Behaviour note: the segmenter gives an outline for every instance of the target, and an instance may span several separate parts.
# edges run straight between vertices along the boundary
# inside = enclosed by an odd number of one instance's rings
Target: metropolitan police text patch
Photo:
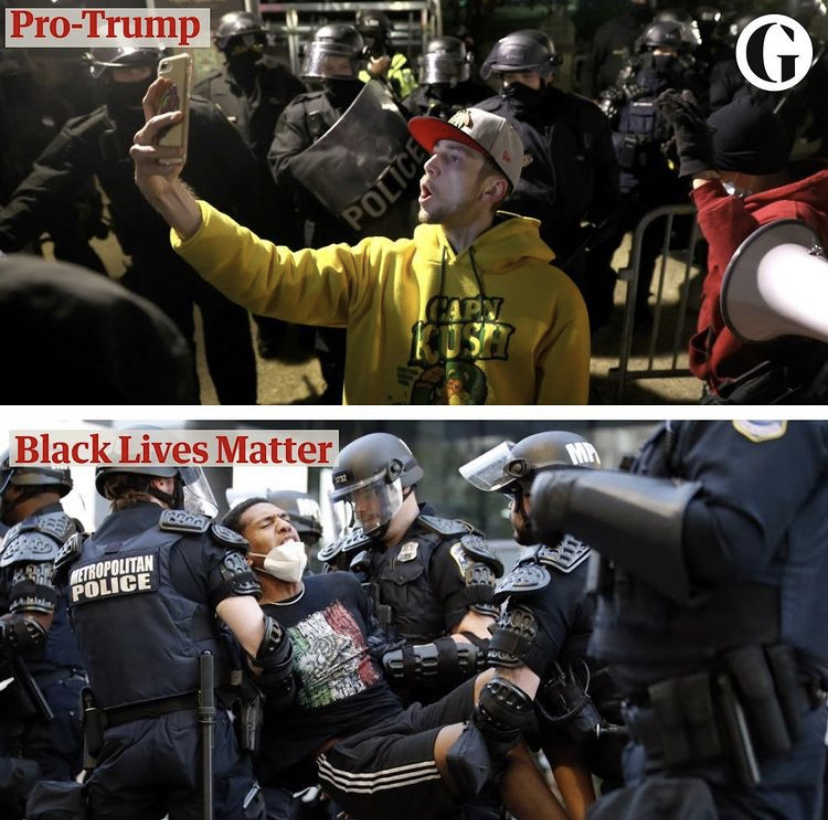
[[[157,591],[159,587],[158,556],[156,552],[144,554],[132,554],[128,556],[101,560],[75,569],[70,573],[69,583],[70,587],[71,604],[75,605],[110,597],[128,595]]]

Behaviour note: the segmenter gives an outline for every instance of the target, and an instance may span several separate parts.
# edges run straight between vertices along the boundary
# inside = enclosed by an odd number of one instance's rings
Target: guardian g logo
[[[813,55],[812,42],[805,28],[792,18],[777,13],[759,17],[746,26],[739,37],[736,47],[736,57],[738,68],[749,83],[765,91],[783,91],[793,87],[805,78],[811,66]]]

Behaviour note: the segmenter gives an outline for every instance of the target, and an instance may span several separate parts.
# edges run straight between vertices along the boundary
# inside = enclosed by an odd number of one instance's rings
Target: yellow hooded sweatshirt
[[[171,231],[172,245],[185,260],[222,293],[254,313],[303,324],[348,327],[344,404],[582,404],[587,402],[590,352],[588,318],[581,294],[565,274],[549,264],[555,255],[540,238],[537,220],[505,214],[460,254],[454,253],[440,225],[419,225],[411,239],[366,238],[353,248],[343,244],[295,252],[263,240],[206,203],[199,202],[204,222],[196,234],[185,241]]]

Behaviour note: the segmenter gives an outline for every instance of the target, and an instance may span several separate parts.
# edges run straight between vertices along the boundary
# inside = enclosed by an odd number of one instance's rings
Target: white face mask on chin
[[[296,583],[300,581],[304,573],[307,563],[307,557],[304,544],[300,541],[291,540],[271,549],[265,558],[263,571],[278,579],[288,583]],[[261,553],[250,553],[254,555],[261,555]]]

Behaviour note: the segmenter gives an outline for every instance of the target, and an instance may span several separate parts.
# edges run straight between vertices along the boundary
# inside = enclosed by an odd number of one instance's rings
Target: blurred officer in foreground
[[[447,120],[461,109],[473,106],[478,102],[491,96],[491,87],[472,77],[472,60],[462,40],[457,37],[445,36],[431,39],[421,60],[420,71],[420,84],[403,101],[404,108],[413,116],[435,116]]]
[[[8,450],[0,458],[0,521],[9,528],[0,546],[0,679],[15,678],[0,693],[0,711],[4,715],[0,735],[0,805],[9,819],[23,816],[21,799],[35,770],[45,779],[71,781],[81,772],[83,746],[80,715],[80,692],[85,682],[79,648],[69,625],[66,592],[54,580],[54,562],[62,545],[81,526],[64,512],[60,500],[73,489],[70,470],[39,467],[11,467]]]
[[[373,433],[353,441],[340,452],[333,474],[332,503],[343,502],[357,528],[322,552],[321,557],[338,568],[355,570],[372,594],[380,625],[392,638],[403,640],[407,647],[383,658],[386,674],[393,684],[431,702],[484,667],[490,627],[497,612],[492,602],[495,580],[504,571],[501,562],[488,547],[481,533],[465,522],[437,517],[431,505],[417,502],[416,486],[425,473],[404,441],[388,433]]]
[[[555,253],[555,261],[578,286],[585,298],[593,328],[600,324],[595,307],[607,279],[615,281],[609,270],[608,259],[601,257],[603,264],[588,256],[583,245],[585,236],[581,226],[584,220],[599,224],[613,211],[618,199],[618,171],[609,124],[597,106],[589,100],[554,87],[554,73],[562,58],[547,35],[538,30],[523,30],[507,35],[496,44],[481,67],[481,77],[498,76],[503,84],[501,94],[482,101],[478,107],[506,118],[519,133],[526,152],[525,166],[519,182],[505,204],[506,209],[541,220],[541,236]]]
[[[134,168],[127,153],[133,137],[143,121],[142,99],[154,77],[160,54],[156,49],[101,48],[92,53],[92,72],[106,92],[106,104],[89,114],[70,120],[37,160],[35,166],[0,213],[0,251],[16,251],[42,231],[44,215],[96,176],[109,201],[114,231],[124,253],[132,259],[122,282],[131,290],[156,304],[178,327],[194,348],[194,307],[197,303],[202,314],[207,364],[221,403],[255,404],[256,400],[256,366],[247,313],[199,278],[169,247],[168,228],[155,210],[144,200],[134,182]],[[253,228],[262,228],[261,191],[256,162],[239,135],[213,105],[198,98],[191,99],[187,175],[191,187],[218,200]]]
[[[693,201],[698,211],[699,226],[709,244],[708,268],[703,285],[704,296],[697,322],[697,332],[690,342],[690,370],[704,382],[707,403],[824,403],[828,394],[825,375],[826,345],[801,336],[789,335],[766,342],[750,342],[741,338],[725,325],[721,297],[724,272],[740,246],[759,226],[781,219],[801,219],[815,231],[824,248],[828,242],[828,164],[823,160],[788,163],[789,137],[781,120],[754,97],[744,97],[716,111],[707,121],[691,97],[672,92],[660,97],[659,104],[674,129],[682,177],[692,177]]]
[[[54,404],[57,395],[64,404],[199,404],[199,393],[191,349],[177,327],[158,307],[114,282],[73,265],[17,254],[0,258],[0,346],[10,351],[25,338],[26,356],[11,356],[4,365],[4,377],[10,387],[6,401],[11,404]]]
[[[265,207],[273,228],[271,237],[292,247],[298,246],[301,234],[288,197],[278,195],[269,172],[267,157],[280,114],[292,99],[306,90],[304,85],[285,67],[266,52],[267,31],[260,17],[246,11],[237,11],[222,15],[214,35],[214,43],[224,58],[224,66],[208,75],[195,86],[194,93],[212,101],[235,126],[259,163],[261,182],[267,196]],[[262,358],[275,358],[279,353],[285,330],[284,322],[256,316],[258,331],[257,348]]]
[[[417,79],[409,64],[408,59],[401,53],[395,51],[392,39],[392,24],[385,12],[372,10],[359,10],[356,16],[355,26],[365,41],[368,59],[367,65],[360,73],[359,77],[364,83],[376,78],[389,85],[398,100],[402,100],[414,90],[417,84]]]
[[[595,798],[591,774],[602,778],[604,792],[622,784],[617,726],[620,721],[619,698],[606,670],[587,657],[587,646],[592,630],[595,603],[586,593],[590,546],[567,533],[556,541],[540,541],[529,518],[533,505],[530,486],[537,475],[559,469],[600,469],[601,461],[593,445],[578,435],[565,432],[543,432],[526,437],[517,443],[504,442],[460,468],[461,475],[476,488],[488,492],[496,491],[507,495],[514,540],[526,549],[511,572],[496,585],[495,602],[504,605],[489,645],[488,660],[499,672],[514,676],[523,690],[535,692],[534,703],[540,741],[571,815],[580,817]]]
[[[826,727],[825,690],[828,672],[828,600],[824,593],[828,579],[828,519],[828,424],[821,422],[747,421],[721,422],[667,422],[646,444],[630,472],[562,470],[541,474],[533,484],[533,526],[544,541],[566,531],[600,549],[601,562],[592,585],[598,600],[590,653],[607,664],[627,699],[623,712],[632,738],[623,758],[627,788],[600,800],[590,818],[689,818],[814,820],[821,809]]]
[[[249,759],[241,755],[223,698],[230,684],[231,654],[218,624],[224,622],[247,654],[263,688],[278,691],[291,679],[291,646],[283,630],[271,618],[264,618],[257,602],[261,589],[245,560],[247,541],[211,520],[216,504],[199,468],[111,466],[96,469],[96,489],[110,501],[112,511],[93,536],[71,538],[56,565],[68,580],[72,615],[92,687],[84,705],[87,752],[97,760],[86,787],[90,818],[162,818],[168,811],[171,819],[203,817],[202,786],[205,777],[212,777],[216,818],[263,818],[261,802],[252,798],[255,786]],[[215,689],[216,704],[212,774],[202,771],[202,730],[199,706],[214,695],[200,684]],[[214,662],[214,681],[206,682],[201,668],[208,653]]]

